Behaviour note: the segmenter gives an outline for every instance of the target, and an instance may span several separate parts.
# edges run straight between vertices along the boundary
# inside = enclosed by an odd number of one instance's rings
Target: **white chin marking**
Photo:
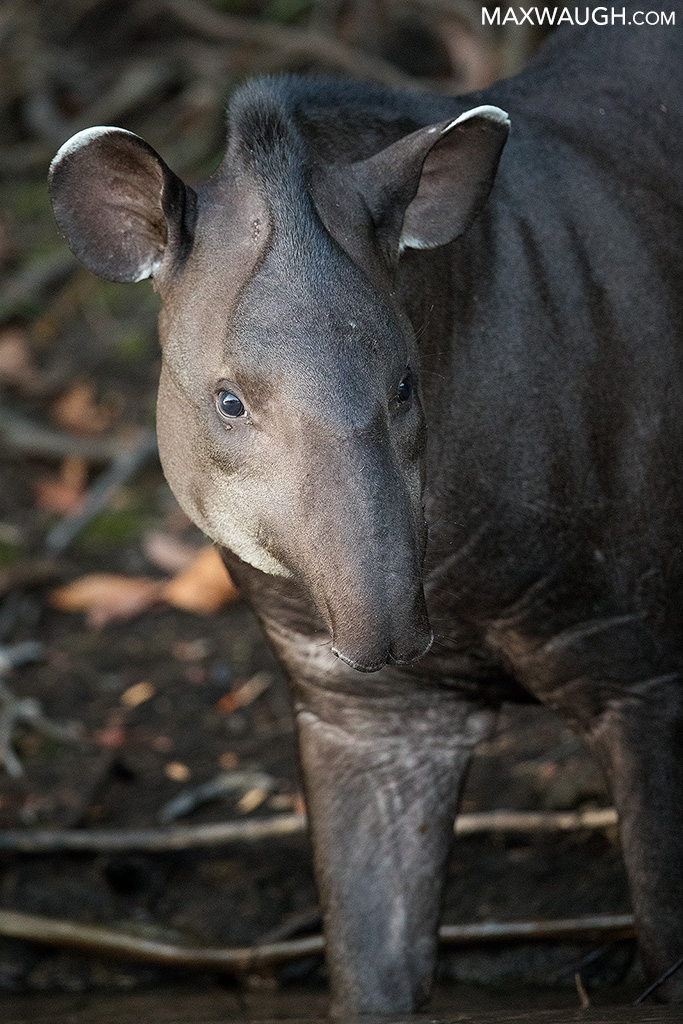
[[[171,487],[176,499],[186,514],[207,536],[214,543],[229,550],[244,562],[269,575],[287,578],[291,578],[292,574],[287,568],[259,544],[249,533],[226,515],[209,520],[181,490]]]
[[[257,569],[269,575],[290,578],[292,575],[290,571],[276,559],[263,549],[248,546],[239,550],[231,546],[230,549],[243,561]]]
[[[291,577],[291,572],[280,562],[247,534],[241,531],[230,522],[219,524],[218,529],[209,533],[213,540],[231,551],[244,562],[269,575],[287,578]]]

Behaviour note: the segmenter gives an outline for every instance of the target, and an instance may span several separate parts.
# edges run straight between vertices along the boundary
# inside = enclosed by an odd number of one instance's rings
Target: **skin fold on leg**
[[[419,1007],[429,995],[436,962],[436,938],[446,865],[460,793],[474,745],[492,731],[496,713],[437,690],[418,693],[410,703],[390,696],[352,699],[328,693],[323,700],[296,699],[299,746],[311,824],[316,875],[322,904],[333,997],[333,1013],[410,1012]]]

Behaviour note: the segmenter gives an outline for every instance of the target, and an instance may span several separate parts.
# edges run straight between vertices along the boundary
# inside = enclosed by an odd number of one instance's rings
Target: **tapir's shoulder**
[[[526,69],[517,76],[494,86],[492,90],[502,103],[508,102],[524,116],[546,113],[565,123],[581,125],[585,131],[609,110],[621,112],[621,125],[646,127],[653,110],[665,112],[672,128],[683,123],[683,35],[677,25],[639,26],[628,24],[558,30],[550,36]],[[631,4],[624,7],[627,18],[632,14]],[[598,127],[604,132],[607,124],[603,121]]]

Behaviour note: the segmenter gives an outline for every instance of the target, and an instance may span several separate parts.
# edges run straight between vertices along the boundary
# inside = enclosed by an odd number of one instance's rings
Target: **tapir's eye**
[[[411,398],[413,390],[413,381],[412,374],[408,371],[404,376],[399,383],[396,393],[397,402],[404,403],[406,402]]]
[[[224,390],[218,393],[216,401],[218,412],[222,417],[232,419],[240,417],[245,413],[245,409],[241,400],[233,393]]]

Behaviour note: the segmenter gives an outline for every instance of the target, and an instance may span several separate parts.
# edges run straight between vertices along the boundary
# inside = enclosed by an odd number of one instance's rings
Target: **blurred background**
[[[45,188],[48,163],[63,142],[82,127],[119,124],[141,135],[190,183],[210,175],[223,154],[226,99],[245,76],[286,70],[321,71],[371,80],[398,88],[454,92],[476,89],[520,69],[541,40],[531,30],[484,28],[481,4],[465,0],[60,0],[4,0],[0,22],[0,992],[135,988],[179,981],[197,984],[197,972],[124,962],[20,939],[7,911],[112,927],[140,939],[231,945],[296,936],[319,928],[285,685],[250,613],[240,602],[215,553],[176,505],[160,473],[153,431],[159,360],[156,338],[157,299],[148,281],[134,287],[103,283],[78,266],[55,229]],[[452,923],[629,911],[615,827],[571,832],[476,833],[458,841],[451,864],[444,920]],[[463,806],[467,813],[505,808],[591,811],[607,804],[600,776],[576,739],[541,708],[511,708],[504,713],[499,732],[477,755]],[[632,943],[604,940],[591,945],[531,944],[444,954],[442,978],[488,985],[572,986],[578,968],[587,987],[634,978]],[[291,836],[206,843],[179,850],[161,840],[153,853],[132,832],[225,823],[241,827],[255,820],[293,820]],[[280,968],[242,972],[239,985],[272,990],[297,982],[314,987],[325,983],[319,957]],[[73,831],[96,837],[89,849],[76,853],[67,849]],[[216,975],[205,975],[201,984],[220,984]]]

